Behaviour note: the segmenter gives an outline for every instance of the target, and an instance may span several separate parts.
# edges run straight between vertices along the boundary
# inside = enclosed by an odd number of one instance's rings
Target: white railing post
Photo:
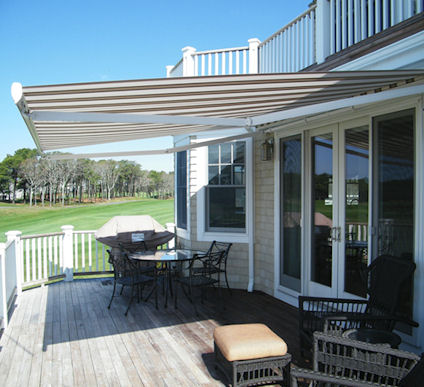
[[[175,237],[168,242],[168,248],[171,249],[175,248],[176,242],[176,225],[173,223],[166,223],[166,227],[167,231],[168,231],[175,234]]]
[[[171,75],[171,73],[174,67],[173,65],[167,65],[166,68],[166,76],[168,79]]]
[[[324,62],[326,58],[330,55],[330,32],[332,20],[330,20],[330,4],[328,0],[317,0],[316,15],[316,21],[315,25],[316,31],[316,50],[315,57],[317,64]]]
[[[5,233],[8,242],[14,241],[15,245],[15,252],[16,274],[16,284],[17,296],[21,295],[22,291],[22,287],[23,281],[22,275],[23,271],[22,272],[21,249],[21,239],[22,231],[10,231]]]
[[[256,38],[253,38],[248,40],[249,46],[249,74],[254,74],[258,73],[258,67],[259,61],[258,56],[260,40]]]
[[[1,311],[0,316],[3,320],[2,328],[6,329],[8,325],[8,309],[7,302],[6,279],[6,268],[5,261],[6,257],[5,244],[0,242],[0,275],[1,273],[0,281],[1,307]]]
[[[74,226],[70,225],[65,225],[61,227],[61,228],[64,233],[63,238],[63,271],[65,275],[65,281],[73,281],[73,234]]]
[[[182,49],[183,55],[183,76],[195,76],[195,61],[194,57],[196,52],[196,49],[192,47],[188,46]]]

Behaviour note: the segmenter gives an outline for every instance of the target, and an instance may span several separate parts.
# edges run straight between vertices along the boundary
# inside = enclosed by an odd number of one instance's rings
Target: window
[[[246,143],[242,141],[209,146],[208,151],[208,185],[206,188],[206,231],[222,231],[245,232],[246,224],[246,174],[245,170],[246,148]]]
[[[176,210],[177,226],[178,228],[187,229],[187,151],[177,152],[176,167]]]

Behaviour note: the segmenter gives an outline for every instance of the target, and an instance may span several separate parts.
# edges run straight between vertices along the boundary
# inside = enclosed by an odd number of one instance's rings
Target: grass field
[[[12,230],[20,230],[24,235],[35,234],[40,234],[54,232],[61,232],[61,225],[73,225],[75,230],[96,230],[111,218],[117,215],[150,215],[163,225],[168,222],[174,222],[174,200],[142,199],[140,200],[130,200],[123,202],[112,202],[97,204],[90,204],[78,206],[48,208],[50,207],[32,207],[21,205],[15,205],[9,204],[0,206],[0,242],[6,242],[5,232]]]

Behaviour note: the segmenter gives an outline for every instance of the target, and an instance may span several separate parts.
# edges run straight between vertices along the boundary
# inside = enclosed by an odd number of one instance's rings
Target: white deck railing
[[[194,70],[196,76],[215,75],[247,74],[248,66],[248,61],[249,47],[238,47],[240,48],[235,48],[197,52],[196,51],[194,58]]]
[[[248,47],[231,48],[198,52],[192,47],[184,47],[183,52],[183,58],[174,66],[167,66],[167,73],[168,77],[187,76],[222,75],[256,73],[298,72],[313,64],[324,62],[326,58],[420,13],[424,11],[424,0],[318,0],[309,9],[261,43],[256,39],[250,39]]]
[[[299,71],[315,63],[315,41],[316,5],[313,5],[305,12],[290,23],[275,33],[259,45],[259,73],[294,72]]]

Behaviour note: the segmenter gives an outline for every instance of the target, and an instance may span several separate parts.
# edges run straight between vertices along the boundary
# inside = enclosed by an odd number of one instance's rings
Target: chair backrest
[[[381,385],[398,385],[401,379],[408,375],[420,359],[418,355],[409,352],[393,349],[386,345],[376,345],[349,339],[344,337],[331,335],[320,332],[314,332],[314,354],[313,367],[314,371],[318,371],[334,377],[343,377],[359,381],[350,385],[356,384],[360,386],[362,381],[375,383]]]
[[[386,314],[398,314],[399,306],[399,299],[402,287],[406,282],[411,280],[416,266],[412,260],[387,255],[383,255],[376,258],[368,267],[368,287],[369,299],[367,312],[373,315]]]
[[[113,253],[108,249],[109,257],[109,261],[112,265],[115,278],[116,279],[134,276],[137,270],[137,265],[129,259],[126,253],[122,252],[117,253]]]
[[[213,241],[211,245],[208,250],[208,255],[210,255],[210,259],[213,261],[219,259],[220,259],[222,264],[226,265],[226,263],[228,256],[229,251],[233,243],[229,243]],[[218,253],[222,253],[221,257]]]

